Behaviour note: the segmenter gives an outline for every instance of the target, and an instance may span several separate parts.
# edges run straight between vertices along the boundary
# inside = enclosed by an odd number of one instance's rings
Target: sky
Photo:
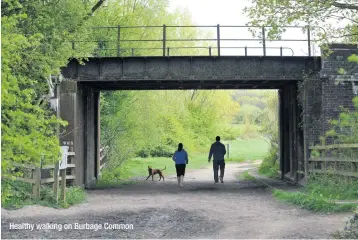
[[[179,7],[184,8],[188,8],[191,13],[194,24],[199,25],[215,25],[219,24],[224,25],[245,25],[249,19],[245,17],[242,13],[242,11],[245,6],[249,6],[250,2],[251,1],[245,0],[189,0],[170,0],[171,8]]]
[[[243,10],[246,6],[250,6],[251,1],[247,0],[170,0],[170,9],[181,8],[187,8],[192,16],[193,23],[196,25],[211,25],[216,26],[217,24],[231,26],[245,26],[249,19],[243,14]],[[291,41],[287,42],[279,41],[281,42],[269,42],[265,45],[273,48],[267,50],[267,55],[280,55],[280,47],[283,47],[283,55],[287,56],[292,55],[292,51],[295,56],[307,55],[308,51],[308,42],[295,42]],[[221,49],[221,55],[241,55],[245,54],[244,46],[257,48],[248,48],[247,51],[248,55],[262,55],[263,50],[259,48],[263,45],[257,41],[221,41],[221,47],[244,47],[239,49]],[[233,39],[253,39],[252,35],[249,33],[247,28],[240,28],[228,27],[226,28],[221,28],[220,38]],[[281,37],[285,39],[305,39],[308,37],[298,29],[290,29]],[[318,55],[319,53],[318,49],[312,52]],[[287,49],[285,47],[291,48],[293,50]]]

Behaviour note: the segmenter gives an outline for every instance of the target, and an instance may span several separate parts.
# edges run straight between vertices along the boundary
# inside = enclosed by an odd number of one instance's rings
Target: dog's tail
[[[165,168],[160,171],[164,171],[166,169],[166,165]]]

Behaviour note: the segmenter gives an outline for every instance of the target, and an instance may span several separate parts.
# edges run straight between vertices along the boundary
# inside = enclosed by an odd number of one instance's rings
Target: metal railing
[[[283,29],[298,29],[305,30],[305,38],[301,39],[269,39],[267,33],[270,26],[265,27],[249,26],[169,26],[164,25],[162,26],[115,26],[93,27],[93,36],[97,40],[92,40],[72,41],[72,49],[76,50],[83,45],[88,45],[94,47],[93,56],[99,57],[106,56],[116,57],[127,56],[143,56],[143,52],[149,52],[146,56],[153,56],[157,55],[164,56],[189,55],[198,55],[217,56],[221,56],[223,50],[229,49],[234,50],[242,50],[241,54],[237,52],[233,55],[240,55],[248,56],[250,50],[262,49],[260,56],[267,56],[267,50],[273,50],[277,51],[277,55],[284,56],[284,51],[289,51],[291,56],[294,56],[293,43],[304,42],[306,46],[307,56],[312,56],[312,45],[315,41],[312,37],[312,27],[308,26],[284,26]],[[217,36],[208,38],[203,37],[195,38],[170,37],[169,30],[180,31],[184,31],[189,28],[214,28],[216,31],[210,33]],[[250,32],[255,31],[259,33],[258,37],[244,38],[223,38],[222,33],[223,29],[230,29],[230,33],[236,33],[240,34],[245,27]],[[286,46],[268,46],[268,43],[273,43],[275,42],[291,42]],[[236,46],[222,46],[226,43],[240,43]],[[198,50],[193,54],[186,53],[182,50],[192,50]],[[256,43],[256,46],[246,46],[252,42]],[[134,39],[137,34],[141,35],[138,39]],[[180,53],[172,55],[174,51]],[[147,36],[151,31],[152,35],[148,37]],[[153,34],[157,37],[152,37]]]

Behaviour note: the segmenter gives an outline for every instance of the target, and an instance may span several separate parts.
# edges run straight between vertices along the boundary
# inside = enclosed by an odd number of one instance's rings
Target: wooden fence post
[[[59,178],[59,162],[55,163],[54,171],[53,175],[54,173],[54,180],[53,189],[54,197],[57,205],[58,203],[58,194]]]
[[[65,196],[66,192],[66,169],[62,169],[60,170],[61,176],[61,200],[64,202],[66,198]]]
[[[40,198],[40,194],[41,178],[41,169],[39,167],[35,167],[34,171],[33,178],[35,182],[33,185],[33,194],[36,198]]]
[[[357,172],[357,162],[352,162],[351,164],[352,172]]]
[[[324,148],[323,148],[321,154],[322,156],[323,161],[324,159],[322,166],[320,167],[324,170],[327,170],[327,162],[325,158],[326,156],[326,151],[325,153],[326,149]],[[321,143],[322,147],[326,146],[325,145],[325,141],[323,140],[321,140]]]

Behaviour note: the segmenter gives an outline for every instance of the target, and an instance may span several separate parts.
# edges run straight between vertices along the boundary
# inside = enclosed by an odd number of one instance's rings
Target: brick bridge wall
[[[305,83],[306,96],[305,109],[306,133],[308,133],[307,139],[308,145],[320,144],[319,137],[324,135],[330,128],[329,120],[338,118],[342,107],[354,110],[352,99],[356,96],[358,96],[358,63],[348,61],[348,57],[354,54],[358,55],[358,45],[332,44],[329,48],[332,52],[327,56],[322,56],[322,68],[318,76],[316,75],[309,76],[308,80]],[[342,68],[345,70],[345,74],[339,74],[339,69]],[[326,51],[321,51],[325,54],[329,52]]]

